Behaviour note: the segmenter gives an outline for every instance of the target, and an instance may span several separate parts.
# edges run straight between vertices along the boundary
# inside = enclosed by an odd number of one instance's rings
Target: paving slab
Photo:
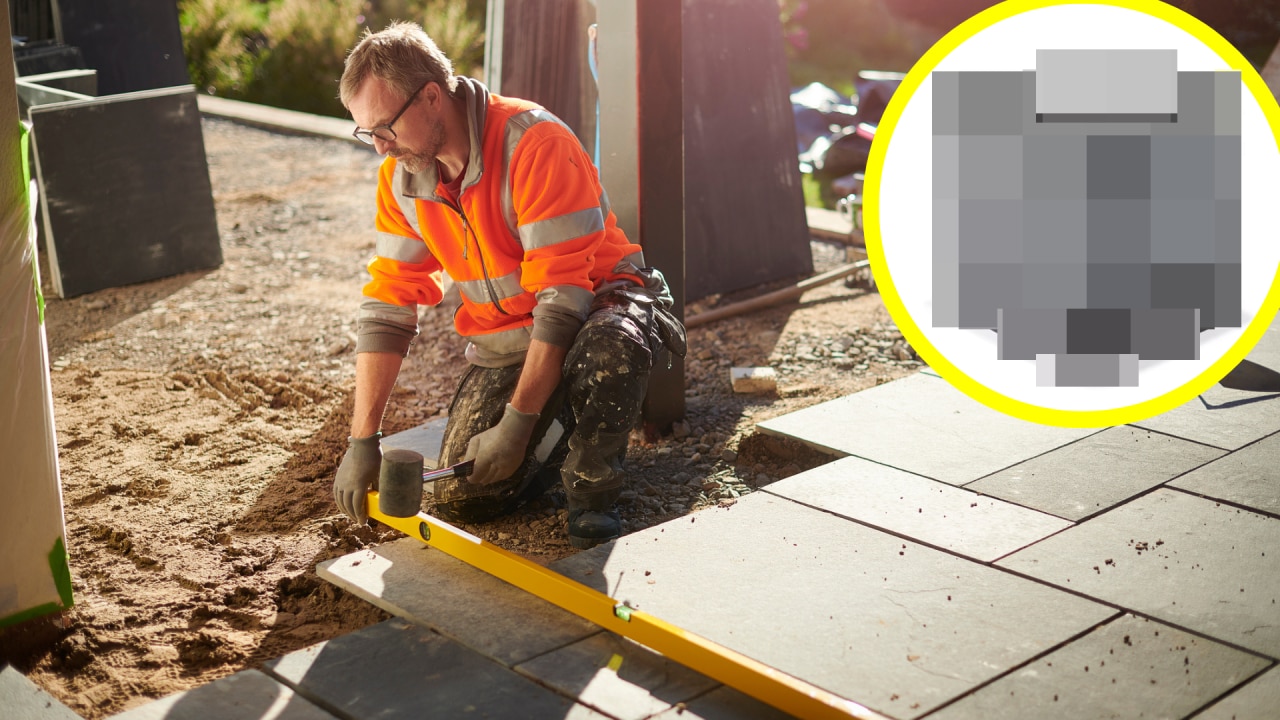
[[[0,666],[0,708],[4,709],[5,716],[17,720],[79,720],[82,718],[10,665]]]
[[[391,613],[423,625],[510,666],[601,632],[600,628],[549,603],[412,538],[405,538],[318,564],[317,575]]]
[[[558,571],[629,604],[873,710],[901,719],[917,716],[1118,613],[1111,608],[767,493],[754,493],[727,508],[713,508],[645,530],[552,564]]]
[[[1280,705],[1280,668],[1274,667],[1272,669],[1237,689],[1229,695],[1211,706],[1201,714],[1196,716],[1196,720],[1269,720],[1274,718]]]
[[[1280,515],[1280,433],[1261,440],[1172,481],[1169,485],[1196,493],[1246,506],[1262,512]]]
[[[985,562],[990,562],[1070,526],[1067,520],[855,457],[847,457],[766,486],[767,492],[862,522]]]
[[[998,561],[998,565],[1269,656],[1280,657],[1280,526],[1280,520],[1163,487]]]
[[[1280,395],[1228,389],[1216,384],[1197,398],[1168,412],[1135,424],[1139,426],[1230,450],[1237,449],[1280,430]],[[1274,370],[1280,370],[1280,327],[1272,325],[1247,357],[1252,361]]]
[[[1255,393],[1214,386],[1201,395],[1185,404],[1160,415],[1135,423],[1139,427],[1157,431],[1229,450],[1237,449],[1280,430],[1280,395]]]
[[[267,663],[263,669],[315,702],[353,718],[414,718],[431,717],[587,719],[600,720],[605,717],[533,682],[498,663],[443,636],[399,617],[292,653]]]
[[[516,671],[619,720],[642,720],[687,701],[718,686],[717,682],[613,633],[601,633],[516,666]]]
[[[421,425],[383,438],[380,444],[384,451],[390,449],[408,449],[417,452],[423,456],[425,468],[434,469],[438,463],[439,455],[448,418],[440,417]]]
[[[1103,511],[1225,454],[1222,450],[1134,427],[1111,428],[968,484],[964,488],[1073,520],[1079,520]]]
[[[993,410],[967,397],[944,380],[918,372],[911,376],[760,423],[763,432],[790,437],[827,452],[857,456],[959,486],[1097,432],[1093,429],[1051,427],[1023,421]]]
[[[114,716],[109,720],[205,720],[212,718],[223,720],[333,720],[334,716],[294,692],[291,688],[256,670],[246,670],[205,685],[160,699]]]
[[[666,711],[656,716],[654,720],[790,720],[793,716],[776,709],[727,686],[722,686],[689,702]]]
[[[1270,664],[1268,660],[1145,618],[1126,615],[1015,671],[931,715],[929,720],[1021,720],[1025,718],[1076,720],[1083,718],[1183,718]]]

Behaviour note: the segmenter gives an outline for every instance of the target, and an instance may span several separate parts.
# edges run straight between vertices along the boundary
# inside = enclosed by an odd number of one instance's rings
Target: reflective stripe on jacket
[[[549,112],[530,102],[493,95],[478,81],[459,77],[458,94],[465,100],[472,148],[456,205],[441,197],[435,164],[414,175],[406,172],[389,156],[381,165],[378,188],[376,257],[368,265],[373,280],[364,287],[365,296],[401,308],[441,302],[441,268],[458,284],[463,302],[455,316],[455,329],[470,340],[482,364],[506,364],[518,361],[529,344],[535,306],[585,320],[595,293],[603,285],[626,279],[643,284],[633,273],[644,265],[640,247],[629,242],[617,225],[595,168],[574,134]]]

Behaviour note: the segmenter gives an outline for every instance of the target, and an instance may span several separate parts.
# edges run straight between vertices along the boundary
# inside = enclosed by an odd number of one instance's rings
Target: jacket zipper
[[[498,299],[486,266],[483,252],[477,236],[476,244],[483,276],[488,293],[491,301],[502,315],[509,315]],[[450,205],[458,214],[462,222],[464,233],[463,260],[467,259],[469,242],[468,237],[473,234],[468,220],[460,205]]]

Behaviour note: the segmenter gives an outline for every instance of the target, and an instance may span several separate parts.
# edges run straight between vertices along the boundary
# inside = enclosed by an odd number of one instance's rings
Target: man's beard
[[[434,164],[445,140],[443,121],[437,118],[431,127],[426,146],[422,151],[416,152],[405,150],[398,152],[388,153],[398,161],[409,174],[417,174]]]

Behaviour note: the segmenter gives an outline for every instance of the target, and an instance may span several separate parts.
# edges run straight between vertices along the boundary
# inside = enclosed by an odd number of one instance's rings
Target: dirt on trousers
[[[46,314],[58,444],[75,602],[54,641],[21,653],[5,652],[33,680],[84,717],[99,718],[221,677],[384,619],[385,613],[317,578],[315,563],[400,536],[386,527],[357,527],[339,514],[331,499],[331,479],[346,446],[354,378],[355,315],[374,243],[373,221],[377,155],[349,143],[285,135],[206,118],[203,128],[225,261],[219,269],[49,302]],[[686,370],[687,418],[664,437],[633,434],[621,507],[626,533],[736,498],[830,459],[792,443],[755,434],[756,422],[903,376],[919,367],[876,295],[836,283],[808,292],[802,301],[691,329]],[[443,415],[466,363],[447,304],[421,310],[420,334],[395,387],[384,430],[397,432]],[[568,555],[563,491],[555,490],[506,519],[465,529],[543,564]],[[765,365],[779,370],[779,392],[749,397],[731,392],[729,367]],[[819,272],[844,262],[844,247],[814,241],[815,266]],[[778,285],[698,301],[688,314],[774,289]],[[16,648],[12,634],[0,633],[0,648]]]

